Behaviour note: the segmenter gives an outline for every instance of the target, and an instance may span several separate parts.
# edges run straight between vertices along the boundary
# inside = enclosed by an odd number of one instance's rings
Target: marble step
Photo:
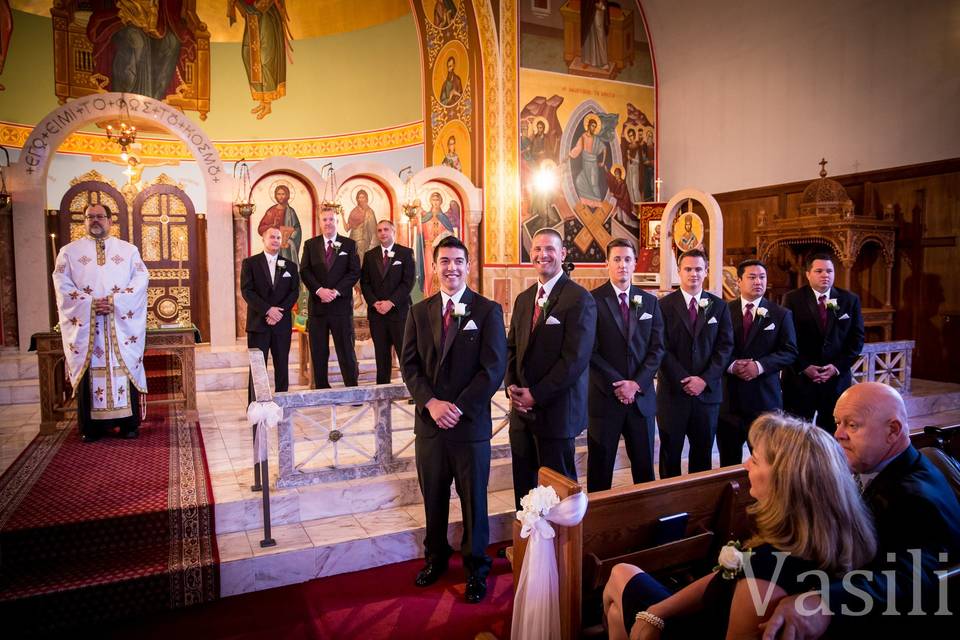
[[[272,476],[270,496],[271,524],[275,526],[353,514],[372,514],[395,508],[416,508],[422,512],[422,500],[415,470],[363,479],[319,484],[287,489],[276,488],[276,474],[271,467]],[[214,497],[216,504],[216,531],[223,533],[229,533],[245,530],[262,530],[262,495],[248,490],[252,480],[252,470],[246,470],[236,475],[243,484],[235,489],[226,488],[214,478]],[[509,491],[512,503],[512,471],[510,457],[492,460],[488,488],[489,492]],[[626,472],[629,478],[629,460],[621,441],[614,473]],[[577,447],[575,456],[578,473],[585,479],[587,459],[586,446]],[[456,489],[451,487],[452,496],[456,497]]]
[[[220,558],[220,595],[224,597],[298,583],[317,578],[361,570],[423,557],[423,542],[425,535],[425,521],[422,508],[397,507],[364,514],[335,516],[273,527],[271,534],[277,545],[265,548],[261,547],[262,529],[217,534]],[[507,541],[512,537],[512,523],[515,518],[512,489],[488,494],[488,508],[491,543]],[[462,518],[458,501],[451,501],[448,534],[451,546],[458,550],[462,534]]]

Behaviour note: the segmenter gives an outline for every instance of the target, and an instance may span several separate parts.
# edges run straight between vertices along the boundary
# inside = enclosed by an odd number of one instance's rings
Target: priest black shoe
[[[483,600],[487,592],[487,586],[486,577],[473,575],[468,577],[466,585],[466,591],[465,598],[468,603],[475,604]]]
[[[94,434],[81,434],[81,441],[85,443],[90,443],[95,442],[99,440],[99,436]]]
[[[123,433],[123,437],[127,439],[134,439],[138,438],[139,434],[139,430],[132,430],[134,431],[130,431]]]
[[[426,587],[436,582],[447,570],[447,563],[442,563],[428,561],[423,568],[418,574],[415,581],[416,586],[421,587]]]

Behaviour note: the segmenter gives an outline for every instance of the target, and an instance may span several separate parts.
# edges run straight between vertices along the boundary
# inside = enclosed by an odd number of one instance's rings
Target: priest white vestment
[[[146,306],[149,274],[136,246],[114,237],[96,239],[88,236],[74,241],[62,248],[57,257],[53,277],[67,372],[75,393],[87,369],[90,373],[90,398],[91,418],[95,420],[110,420],[132,416],[129,383],[142,393],[147,391],[143,359],[146,336]],[[93,299],[110,298],[113,304],[113,311],[106,315],[98,315],[93,305]]]

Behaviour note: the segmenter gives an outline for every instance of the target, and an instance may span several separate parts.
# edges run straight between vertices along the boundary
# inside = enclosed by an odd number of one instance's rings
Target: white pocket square
[[[718,321],[717,321],[716,317],[712,317],[708,320],[707,324],[717,324]]]
[[[465,331],[471,331],[478,330],[477,326],[473,320],[469,320],[469,322],[464,326],[462,330]]]
[[[347,252],[343,251],[342,251],[337,254],[343,256],[347,255]]]
[[[397,260],[392,263],[394,265],[402,265],[402,262],[399,260]]]
[[[545,323],[547,325],[559,325],[562,323],[552,315],[547,317],[547,319]]]
[[[289,272],[284,272],[282,276],[284,278],[290,278],[291,276]]]
[[[642,321],[644,320],[648,320],[652,318],[652,316],[650,313],[644,312],[639,318],[638,320]]]
[[[850,319],[850,318],[849,314],[845,313],[843,315],[838,318],[838,320],[846,320]]]
[[[775,324],[771,324],[769,325],[762,330],[766,331],[773,331],[776,327],[776,325]]]

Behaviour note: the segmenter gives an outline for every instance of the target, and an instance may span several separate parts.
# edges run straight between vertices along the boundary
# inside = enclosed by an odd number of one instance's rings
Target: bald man
[[[874,517],[879,547],[874,561],[864,568],[870,575],[850,575],[846,586],[839,580],[829,585],[828,600],[821,603],[837,614],[832,618],[817,611],[822,599],[814,593],[784,599],[766,625],[764,640],[777,637],[818,638],[829,628],[831,637],[906,637],[937,637],[938,628],[952,622],[952,616],[931,614],[948,608],[946,598],[939,600],[937,571],[960,563],[960,505],[943,475],[910,442],[906,409],[900,393],[885,384],[866,382],[849,387],[839,398],[835,406],[836,438],[844,450],[851,470],[863,487],[863,497]],[[870,600],[868,614],[861,616],[851,615],[864,610]],[[806,615],[797,612],[797,606],[810,613]]]

